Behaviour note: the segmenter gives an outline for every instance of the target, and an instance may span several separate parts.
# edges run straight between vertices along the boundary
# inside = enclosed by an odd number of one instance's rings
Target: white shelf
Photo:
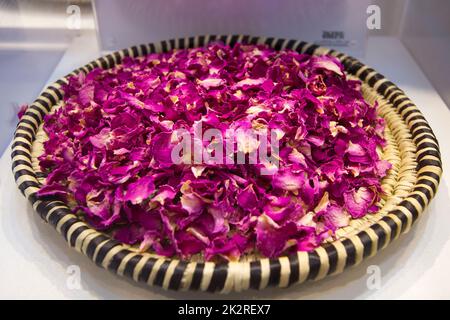
[[[6,151],[0,159],[0,241],[3,259],[0,265],[0,298],[70,299],[139,298],[152,299],[177,298],[182,299],[205,298],[243,298],[342,299],[385,299],[450,298],[450,231],[449,175],[445,171],[438,193],[427,210],[408,234],[403,236],[374,257],[338,276],[286,289],[270,289],[259,292],[252,291],[224,296],[192,292],[168,292],[131,283],[97,267],[87,258],[69,247],[61,236],[41,220],[17,189],[11,171],[10,150]],[[397,39],[388,37],[371,37],[368,43],[368,53],[362,60],[386,76],[400,87],[416,103],[430,123],[441,145],[444,170],[450,163],[450,145],[449,134],[450,112],[408,52]],[[90,37],[78,39],[69,48],[50,78],[54,80],[98,55],[95,40]],[[70,290],[66,284],[69,278],[67,268],[72,265],[78,265],[81,271],[82,290]],[[369,290],[366,285],[368,277],[366,270],[371,265],[377,265],[381,271],[381,289]]]

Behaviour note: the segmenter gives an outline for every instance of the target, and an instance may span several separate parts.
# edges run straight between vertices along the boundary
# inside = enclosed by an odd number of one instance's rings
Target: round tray
[[[420,216],[426,206],[436,193],[442,171],[438,142],[427,122],[413,102],[399,88],[376,71],[347,55],[302,41],[235,35],[216,36],[210,35],[178,39],[134,46],[102,57],[76,70],[48,87],[28,108],[18,124],[12,146],[12,169],[19,189],[31,203],[35,211],[64,237],[70,246],[86,255],[98,265],[113,272],[147,284],[175,290],[195,290],[229,292],[250,289],[263,289],[268,286],[285,287],[308,280],[317,280],[329,275],[340,273],[346,268],[360,263],[363,259],[374,255],[402,234],[408,232],[411,226]],[[248,256],[237,262],[219,263],[196,261],[184,261],[162,257],[149,253],[139,253],[135,248],[123,244],[92,228],[71,212],[64,202],[56,200],[41,200],[36,193],[42,185],[43,176],[39,169],[37,157],[42,150],[42,123],[45,115],[62,100],[64,93],[61,88],[70,76],[83,72],[87,73],[95,67],[110,68],[120,63],[125,56],[134,57],[179,48],[190,48],[202,46],[218,40],[231,45],[237,42],[256,44],[264,43],[277,50],[290,49],[313,55],[329,54],[335,56],[342,62],[349,77],[361,79],[364,98],[372,103],[376,100],[379,105],[378,112],[386,121],[386,138],[388,142],[382,156],[394,165],[382,183],[386,194],[380,202],[380,210],[375,214],[370,214],[361,219],[353,220],[350,225],[337,231],[337,238],[310,252],[301,252],[273,259]]]

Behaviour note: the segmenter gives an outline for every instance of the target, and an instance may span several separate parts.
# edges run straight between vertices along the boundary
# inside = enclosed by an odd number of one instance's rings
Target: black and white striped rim
[[[268,286],[285,287],[308,280],[317,280],[329,275],[341,272],[347,267],[358,264],[365,258],[373,255],[410,228],[436,193],[442,171],[439,146],[431,128],[418,109],[399,88],[383,76],[352,57],[302,41],[235,35],[222,36],[210,35],[177,39],[135,46],[107,55],[91,62],[52,84],[31,104],[17,126],[12,147],[12,169],[18,187],[41,217],[63,235],[70,246],[85,254],[98,265],[120,275],[124,275],[137,281],[174,290],[194,290],[227,292],[250,289],[262,289]],[[398,205],[380,220],[363,231],[342,241],[336,241],[325,247],[320,247],[311,252],[299,252],[295,254],[274,259],[262,259],[250,262],[234,262],[217,264],[210,262],[190,262],[156,257],[148,253],[138,253],[126,246],[91,228],[72,213],[62,201],[42,201],[35,195],[41,186],[31,163],[31,148],[37,131],[45,116],[63,97],[62,85],[67,82],[67,77],[83,72],[88,72],[96,67],[109,68],[121,63],[122,59],[127,56],[134,57],[179,48],[190,48],[202,46],[217,39],[231,45],[237,42],[255,44],[265,43],[276,49],[290,49],[309,54],[326,53],[336,56],[344,65],[347,73],[356,76],[392,104],[410,130],[412,138],[417,150],[417,179],[412,192]]]

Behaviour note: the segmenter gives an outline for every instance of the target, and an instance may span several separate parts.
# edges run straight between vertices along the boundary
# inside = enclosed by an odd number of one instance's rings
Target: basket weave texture
[[[286,287],[309,280],[316,280],[342,272],[345,268],[359,264],[364,259],[374,255],[402,234],[408,232],[435,194],[440,180],[442,169],[438,142],[427,122],[413,102],[398,87],[376,71],[348,55],[301,41],[236,35],[220,36],[211,35],[185,38],[135,46],[107,55],[91,62],[52,84],[30,105],[18,124],[12,146],[12,169],[18,187],[42,219],[50,224],[65,238],[69,245],[87,256],[98,265],[115,273],[152,285],[174,290],[193,290],[229,292],[250,289],[263,289],[268,286]],[[68,77],[83,72],[87,73],[95,67],[110,68],[120,63],[125,56],[134,57],[179,48],[190,48],[203,46],[217,39],[231,45],[237,42],[256,44],[266,44],[276,49],[292,49],[302,53],[316,55],[329,54],[335,56],[342,62],[348,77],[361,80],[364,98],[370,103],[379,102],[378,114],[386,120],[385,135],[388,143],[381,157],[391,162],[392,168],[381,183],[386,194],[381,200],[379,212],[351,221],[350,225],[337,231],[335,239],[310,252],[301,252],[273,259],[248,256],[237,262],[219,263],[196,261],[184,261],[162,257],[149,253],[140,253],[134,248],[114,240],[106,234],[94,230],[77,216],[73,214],[64,202],[56,200],[42,200],[37,197],[37,192],[42,185],[44,175],[40,172],[37,157],[42,153],[42,142],[47,138],[42,128],[44,116],[62,101],[64,93],[61,89]]]

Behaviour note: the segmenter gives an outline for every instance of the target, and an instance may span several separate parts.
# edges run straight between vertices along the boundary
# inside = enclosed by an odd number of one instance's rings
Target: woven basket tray
[[[341,53],[301,41],[233,35],[227,36],[215,36],[211,35],[172,40],[136,46],[104,56],[78,69],[51,85],[31,104],[18,124],[12,146],[12,168],[18,187],[41,217],[55,228],[66,240],[70,246],[86,255],[98,265],[113,272],[147,284],[175,290],[196,290],[229,292],[250,289],[263,289],[268,286],[285,287],[308,280],[317,280],[329,275],[340,273],[346,268],[360,263],[363,259],[374,255],[402,234],[408,232],[435,194],[438,186],[442,170],[438,143],[429,125],[418,109],[399,88],[380,74],[353,58]],[[349,77],[360,79],[363,83],[362,89],[365,99],[371,103],[379,101],[378,113],[386,120],[386,138],[388,143],[381,157],[392,163],[393,167],[382,183],[386,195],[380,202],[380,210],[361,219],[353,220],[350,225],[337,231],[337,240],[331,241],[310,252],[302,252],[274,259],[247,256],[239,262],[219,263],[196,261],[183,261],[161,257],[150,253],[140,253],[134,248],[123,244],[93,229],[70,211],[66,204],[60,201],[44,201],[39,199],[36,194],[42,184],[43,176],[39,169],[37,158],[42,151],[42,141],[46,138],[41,126],[44,116],[60,103],[64,94],[61,88],[69,76],[89,71],[96,67],[109,68],[121,63],[124,56],[134,57],[177,48],[198,47],[219,39],[229,45],[237,42],[257,44],[265,43],[278,50],[286,48],[309,54],[331,54],[342,62]]]

